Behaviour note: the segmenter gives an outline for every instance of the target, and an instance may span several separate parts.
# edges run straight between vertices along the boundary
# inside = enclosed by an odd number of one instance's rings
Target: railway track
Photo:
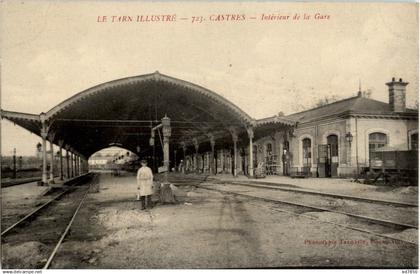
[[[77,181],[74,185],[69,187],[40,206],[0,233],[3,247],[6,245],[13,246],[18,246],[30,242],[30,243],[39,242],[42,247],[38,252],[43,259],[34,263],[35,265],[26,265],[22,262],[8,261],[8,256],[3,251],[2,265],[6,268],[41,268],[45,269],[49,268],[56,254],[65,238],[70,230],[71,226],[88,194],[93,181],[97,178],[94,176],[86,179],[90,179],[89,185],[79,185],[86,180]]]
[[[408,203],[393,201],[376,199],[372,199],[347,195],[343,195],[339,194],[321,192],[313,190],[308,190],[296,189],[278,186],[272,183],[259,182],[258,184],[245,182],[222,182],[234,185],[238,185],[249,186],[249,187],[266,189],[281,191],[286,192],[300,193],[321,196],[337,198],[368,202],[373,203],[388,205],[408,207],[418,207],[417,204]]]
[[[386,204],[382,201],[362,199],[363,200],[355,200],[346,196],[336,195],[332,196],[329,194],[324,195],[320,192],[315,193],[304,191],[295,192],[285,191],[276,188],[266,187],[256,187],[245,184],[230,183],[217,183],[213,185],[226,190],[233,190],[237,192],[251,192],[256,195],[281,201],[295,205],[297,200],[306,202],[297,204],[304,204],[310,207],[326,210],[337,213],[340,213],[356,217],[360,216],[369,217],[376,221],[381,221],[384,223],[396,224],[410,228],[418,228],[418,208],[394,203]],[[388,220],[384,219],[383,216],[387,216]]]
[[[1,234],[2,236],[8,233],[9,230],[16,226],[21,222],[31,218],[31,216],[35,216],[41,212],[49,204],[58,199],[72,189],[77,188],[80,183],[83,183],[84,180],[91,177],[93,173],[88,173],[72,178],[67,181],[62,185],[51,185],[41,196],[37,198],[37,204],[34,205],[28,204],[20,208],[17,212],[11,213],[5,213],[9,211],[7,206],[3,205],[3,210],[1,218]],[[54,197],[49,199],[52,195],[57,195]]]
[[[417,217],[418,215],[418,207],[411,204],[400,203],[393,201],[389,202],[382,200],[362,198],[351,196],[301,190],[292,190],[274,187],[257,185],[251,185],[247,183],[236,183],[222,182],[213,185],[223,189],[226,184],[233,186],[227,188],[236,188],[237,192],[251,192],[261,197],[272,198],[289,204],[304,205],[309,208],[343,214],[357,218],[370,219],[375,222],[380,222],[386,225],[418,229]],[[205,181],[207,177],[202,178],[195,178],[189,179],[187,184],[201,185]],[[184,179],[184,183],[178,179],[170,181],[178,185],[186,184]],[[296,203],[296,201],[306,201],[306,203]],[[387,216],[389,220],[383,218],[383,216]],[[252,189],[258,189],[253,192]],[[262,191],[263,190],[268,190],[268,192]]]
[[[215,188],[201,183],[196,185],[199,188],[231,195],[245,197],[257,201],[262,201],[276,206],[271,206],[270,208],[276,211],[282,212],[293,215],[307,218],[321,222],[335,225],[349,229],[373,235],[385,239],[404,243],[410,245],[418,246],[418,241],[415,242],[394,236],[392,235],[408,229],[418,229],[415,225],[401,223],[362,215],[359,215],[333,210],[324,207],[314,206],[296,202],[293,202],[253,195],[238,191],[232,191]],[[346,216],[346,222],[322,220],[317,217],[317,213],[327,213],[340,214]]]

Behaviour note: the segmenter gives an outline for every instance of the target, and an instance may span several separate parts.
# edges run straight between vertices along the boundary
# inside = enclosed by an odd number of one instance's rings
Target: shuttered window
[[[311,164],[311,156],[312,158],[311,151],[311,139],[307,138],[306,138],[302,140],[303,156],[303,165],[306,166],[310,166]]]
[[[387,144],[387,135],[383,133],[377,132],[369,134],[369,155],[370,155],[377,149],[383,147]],[[372,159],[372,157],[369,158]]]

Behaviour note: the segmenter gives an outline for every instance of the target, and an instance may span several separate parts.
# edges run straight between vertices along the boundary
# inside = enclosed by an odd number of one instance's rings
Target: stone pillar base
[[[171,188],[169,183],[163,183],[161,184],[160,193],[160,202],[164,204],[166,203],[170,203],[172,204],[176,202],[176,199],[174,194]]]

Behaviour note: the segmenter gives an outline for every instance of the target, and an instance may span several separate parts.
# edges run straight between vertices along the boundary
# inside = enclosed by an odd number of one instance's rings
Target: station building
[[[389,87],[389,102],[387,103],[363,97],[360,90],[356,96],[297,113],[282,117],[276,116],[257,120],[255,130],[256,137],[253,146],[253,168],[257,172],[259,168],[264,169],[265,174],[274,175],[284,175],[299,174],[316,177],[343,177],[354,176],[363,169],[369,167],[371,153],[376,149],[384,147],[402,151],[411,150],[418,150],[418,111],[406,108],[406,87],[408,83],[393,78],[391,82],[385,84]],[[210,167],[209,153],[194,155],[187,155],[186,160],[187,171],[209,172]],[[216,157],[217,173],[232,173],[232,151],[228,147],[217,150]],[[243,174],[248,175],[249,165],[249,150],[244,146],[239,148],[237,174]],[[282,127],[284,121],[292,122],[295,126],[287,128]],[[195,160],[198,166],[194,166]]]

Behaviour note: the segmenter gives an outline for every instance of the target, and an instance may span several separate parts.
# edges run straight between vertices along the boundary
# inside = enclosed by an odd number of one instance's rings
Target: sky
[[[281,111],[287,115],[310,107],[320,98],[335,95],[341,99],[357,94],[360,80],[363,90],[371,90],[373,99],[388,102],[387,82],[394,76],[410,83],[407,87],[407,105],[413,105],[418,97],[418,3],[292,3],[270,2],[177,2],[51,1],[5,1],[1,2],[1,109],[39,114],[47,111],[72,95],[98,84],[126,77],[151,73],[155,71],[203,86],[225,97],[254,118],[262,118],[275,115]],[[3,119],[1,133],[1,149],[3,155],[10,155],[16,146],[18,155],[33,155],[40,138]],[[139,15],[167,15],[176,15],[176,22],[111,22],[113,16],[131,16],[134,20]],[[263,14],[289,16],[289,20],[261,20]],[[245,20],[214,21],[222,15],[245,16]],[[192,16],[205,19],[202,23],[191,23]],[[97,22],[102,17],[107,16],[107,22]],[[314,19],[317,12],[325,19]],[[295,14],[301,15],[299,20],[292,20]],[[302,20],[304,14],[309,15],[310,20]]]

